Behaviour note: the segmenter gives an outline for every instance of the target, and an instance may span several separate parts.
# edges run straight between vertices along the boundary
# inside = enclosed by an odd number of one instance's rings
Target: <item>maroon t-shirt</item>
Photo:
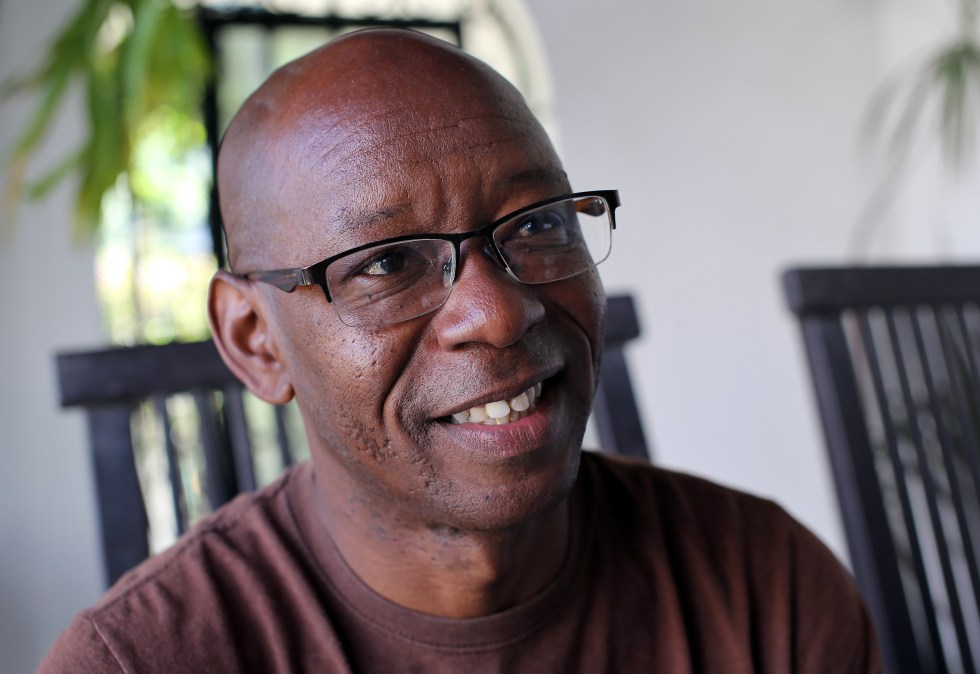
[[[556,578],[536,597],[511,609],[479,618],[453,619],[422,614],[390,603],[363,584],[344,562],[320,522],[311,465],[296,466],[266,490],[237,498],[166,550],[122,578],[96,606],[79,614],[50,651],[39,672],[130,672],[139,674],[189,672],[414,672],[427,673],[685,672],[846,674],[881,671],[869,617],[849,575],[819,541],[775,504],[689,476],[585,452],[575,494],[583,500],[564,564]]]

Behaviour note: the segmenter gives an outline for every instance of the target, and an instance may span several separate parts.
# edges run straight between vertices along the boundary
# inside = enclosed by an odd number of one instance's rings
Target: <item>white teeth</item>
[[[510,412],[510,407],[506,401],[496,401],[486,404],[485,408],[488,416],[493,419],[497,419],[506,418]]]
[[[499,425],[519,420],[532,411],[541,394],[543,385],[539,382],[521,394],[509,400],[495,401],[453,414],[451,418],[452,422],[457,424],[468,423],[480,423],[492,425]]]

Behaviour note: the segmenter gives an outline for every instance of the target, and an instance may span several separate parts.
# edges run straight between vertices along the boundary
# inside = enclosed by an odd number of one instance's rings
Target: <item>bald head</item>
[[[242,272],[308,263],[317,256],[310,250],[321,237],[317,227],[356,227],[364,218],[353,217],[361,205],[391,199],[390,166],[400,166],[407,176],[420,155],[440,164],[442,172],[454,172],[452,156],[523,136],[529,148],[554,156],[548,140],[516,89],[485,64],[443,41],[415,32],[381,28],[348,34],[277,70],[245,103],[230,125],[219,152],[218,185],[232,268]],[[506,119],[510,126],[504,139],[498,126],[483,123],[488,119]]]

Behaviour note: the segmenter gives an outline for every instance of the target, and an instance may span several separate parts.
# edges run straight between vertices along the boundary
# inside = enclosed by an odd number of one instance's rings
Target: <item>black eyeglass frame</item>
[[[554,197],[528,205],[501,217],[482,227],[468,232],[454,233],[413,233],[371,242],[342,252],[306,267],[234,274],[247,280],[267,283],[287,293],[292,293],[297,287],[316,285],[320,286],[328,302],[332,301],[326,278],[326,270],[332,263],[345,257],[373,247],[413,240],[442,240],[454,244],[454,259],[456,263],[453,278],[453,285],[457,281],[461,268],[461,243],[471,238],[485,237],[497,261],[508,274],[520,282],[532,285],[553,281],[526,282],[517,277],[507,263],[493,239],[493,232],[499,227],[528,212],[562,201],[587,197],[601,198],[608,204],[611,229],[616,229],[615,211],[620,205],[618,190],[598,190],[572,193]]]

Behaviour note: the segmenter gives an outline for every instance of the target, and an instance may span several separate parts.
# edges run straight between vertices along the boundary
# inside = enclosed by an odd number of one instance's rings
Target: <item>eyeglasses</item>
[[[529,205],[470,232],[446,234],[414,234],[395,237],[356,247],[304,268],[252,272],[240,275],[246,279],[268,283],[289,294],[299,286],[319,285],[346,325],[353,327],[381,327],[412,319],[435,310],[445,303],[459,274],[461,242],[471,238],[484,237],[488,240],[487,252],[515,279],[526,284],[543,284],[570,278],[592,268],[607,258],[611,248],[611,230],[615,228],[615,210],[620,204],[617,190],[603,190],[565,195]]]

